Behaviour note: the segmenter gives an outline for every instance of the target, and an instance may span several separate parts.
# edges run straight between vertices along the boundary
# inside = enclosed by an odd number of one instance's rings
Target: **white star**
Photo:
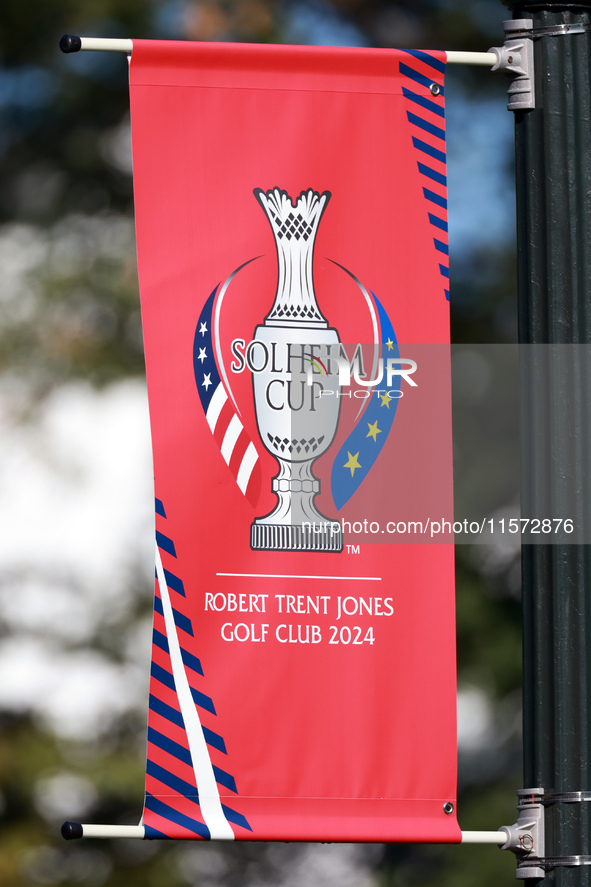
[[[204,374],[204,379],[202,383],[202,386],[206,387],[206,391],[208,390],[209,386],[213,384],[211,381],[210,376],[212,374]]]
[[[198,360],[200,360],[203,364],[203,361],[207,358],[206,349],[207,348],[201,348],[199,349],[199,353]]]
[[[205,322],[200,324],[200,329],[199,331],[201,335],[205,335],[206,332],[207,334],[207,325]]]

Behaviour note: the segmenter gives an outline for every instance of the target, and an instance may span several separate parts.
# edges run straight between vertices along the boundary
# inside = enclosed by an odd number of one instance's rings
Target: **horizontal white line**
[[[266,578],[307,579],[342,580],[375,581],[381,581],[381,577],[351,576],[336,576],[318,575],[288,574],[257,574],[235,573],[216,573],[216,576],[227,577]]]

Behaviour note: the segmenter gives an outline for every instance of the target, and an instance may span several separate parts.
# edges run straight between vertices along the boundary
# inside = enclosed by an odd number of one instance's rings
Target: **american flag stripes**
[[[195,334],[193,356],[195,379],[201,403],[210,429],[220,449],[221,455],[228,466],[241,492],[253,505],[257,502],[261,486],[261,472],[258,452],[246,432],[222,380],[214,351],[213,320],[213,309],[218,286],[210,295],[201,311]]]

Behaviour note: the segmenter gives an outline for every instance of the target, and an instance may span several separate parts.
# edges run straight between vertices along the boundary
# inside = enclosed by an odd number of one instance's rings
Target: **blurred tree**
[[[143,361],[134,242],[126,59],[116,54],[90,53],[63,57],[56,48],[61,34],[263,42],[349,43],[361,45],[483,50],[501,41],[502,6],[495,0],[461,3],[453,0],[164,0],[25,0],[7,5],[0,17],[0,402],[4,427],[33,433],[47,403],[62,386],[82,381],[99,388],[143,375]],[[57,833],[60,820],[81,815],[97,821],[138,822],[143,790],[144,715],[131,701],[107,720],[95,740],[62,738],[32,704],[8,705],[0,723],[0,880],[11,887],[41,884],[173,887],[177,885],[292,884],[314,877],[324,883],[485,887],[513,877],[513,859],[490,848],[237,845],[230,847],[139,842],[103,842],[65,845]],[[460,750],[460,821],[465,828],[491,828],[514,821],[514,790],[520,786],[519,759],[520,630],[515,585],[515,553],[496,560],[467,546],[458,548],[458,665],[461,696],[487,729]],[[511,341],[514,336],[514,256],[506,241],[492,240],[452,262],[452,340],[468,342]],[[133,562],[129,564],[124,602],[110,617],[88,604],[90,628],[72,640],[66,629],[51,636],[53,647],[76,657],[92,650],[94,669],[103,661],[123,680],[138,659],[134,645],[137,631],[146,643],[152,588]],[[25,600],[29,583],[70,588],[69,606],[98,592],[91,581],[58,573],[48,578],[46,564],[22,563],[4,578],[0,593]],[[453,77],[466,100],[492,92],[504,104],[498,81],[472,69],[454,70]],[[0,614],[0,655],[12,636],[20,643],[42,636],[44,627],[6,614]],[[511,158],[506,159],[508,194]]]

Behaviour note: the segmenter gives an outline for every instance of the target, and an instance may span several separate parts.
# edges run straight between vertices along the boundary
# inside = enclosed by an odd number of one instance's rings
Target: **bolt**
[[[453,813],[454,809],[454,805],[450,802],[446,802],[443,806],[443,811],[444,809],[445,814],[449,815],[449,814]]]
[[[430,90],[431,92],[434,96],[438,96],[440,94],[441,90],[440,86],[436,83],[432,83],[430,86]]]
[[[514,60],[512,55],[509,55],[507,58],[508,65],[509,64],[513,64],[513,62]]]
[[[521,844],[524,851],[529,852],[533,849],[534,843],[532,835],[529,834],[519,835],[519,840]]]

